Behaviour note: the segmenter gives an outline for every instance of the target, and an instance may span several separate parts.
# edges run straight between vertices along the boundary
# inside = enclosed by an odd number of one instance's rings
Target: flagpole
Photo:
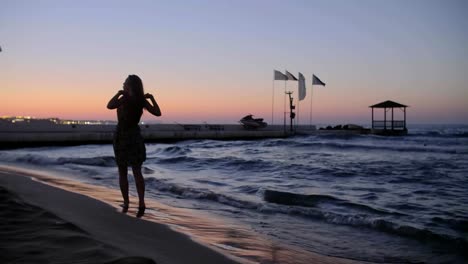
[[[284,130],[286,133],[286,92],[287,80],[285,80],[284,93]]]
[[[297,108],[296,113],[297,111],[296,127],[296,132],[298,128],[300,123],[300,119],[299,119],[300,117],[299,112],[300,114],[299,108],[300,110],[299,106],[300,106],[299,94],[298,92],[297,101]]]
[[[275,76],[273,76],[272,87],[273,87],[272,92],[272,118],[271,125],[275,124],[274,123],[274,90],[275,92],[274,86],[275,80]]]
[[[298,77],[298,88],[297,101],[296,118],[297,118],[295,124],[295,131],[296,133],[300,122],[299,119],[300,118],[299,113],[300,98],[298,97],[300,97],[300,93],[299,88],[301,78],[300,77],[299,72]]]
[[[311,94],[310,109],[310,129],[312,129],[312,109],[313,93],[313,83],[312,81],[311,90]]]

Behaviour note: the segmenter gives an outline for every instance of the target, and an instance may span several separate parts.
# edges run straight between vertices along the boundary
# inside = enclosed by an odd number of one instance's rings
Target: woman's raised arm
[[[122,95],[124,95],[124,91],[123,90],[119,90],[116,95],[113,96],[108,103],[107,106],[108,109],[114,109],[119,107],[124,101],[124,96],[120,97]]]
[[[145,104],[144,107],[152,114],[156,116],[161,116],[161,111],[157,103],[152,95],[148,93],[149,94],[145,94],[145,99],[146,99],[150,99],[151,101],[151,103],[150,103],[146,100],[145,100]]]

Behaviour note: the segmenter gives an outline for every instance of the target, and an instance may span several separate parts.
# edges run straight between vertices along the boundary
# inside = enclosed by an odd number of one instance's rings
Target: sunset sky
[[[146,91],[154,94],[164,114],[160,119],[144,113],[145,121],[199,123],[235,123],[245,114],[251,113],[271,123],[272,92],[274,87],[275,123],[282,123],[284,81],[273,82],[273,70],[287,70],[295,75],[301,71],[306,78],[307,96],[299,105],[300,123],[308,123],[312,73],[328,85],[313,87],[313,123],[370,123],[370,105],[386,100],[393,100],[408,106],[408,123],[468,123],[468,1],[459,0],[385,1],[366,0],[288,1],[35,1],[2,0],[0,11],[0,115],[29,115],[37,117],[57,117],[65,119],[116,119],[115,111],[106,110],[107,101],[119,90],[128,74],[137,74],[142,78]],[[297,98],[297,82],[288,81],[287,87]]]

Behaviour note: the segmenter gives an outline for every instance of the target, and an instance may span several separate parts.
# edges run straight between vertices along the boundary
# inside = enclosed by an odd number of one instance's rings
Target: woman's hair
[[[132,91],[134,102],[138,104],[139,106],[143,107],[144,101],[145,100],[144,95],[144,90],[143,86],[142,81],[137,75],[129,75],[127,80],[128,80],[130,88]]]

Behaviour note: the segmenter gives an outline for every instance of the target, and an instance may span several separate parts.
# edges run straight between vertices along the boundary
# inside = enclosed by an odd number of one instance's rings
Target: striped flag
[[[325,83],[320,80],[317,76],[313,75],[312,85],[320,85],[325,86]]]

